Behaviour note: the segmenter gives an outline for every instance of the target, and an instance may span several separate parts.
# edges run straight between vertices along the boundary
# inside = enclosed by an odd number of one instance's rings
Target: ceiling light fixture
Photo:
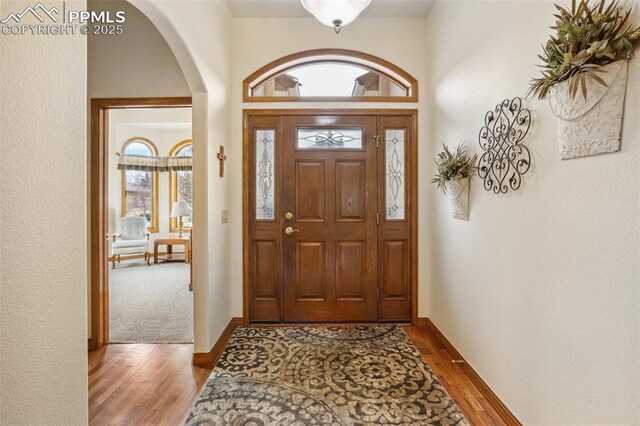
[[[354,21],[364,9],[368,7],[372,0],[301,0],[303,7],[315,17],[319,21],[323,24],[334,28],[335,32],[339,33],[342,27]]]

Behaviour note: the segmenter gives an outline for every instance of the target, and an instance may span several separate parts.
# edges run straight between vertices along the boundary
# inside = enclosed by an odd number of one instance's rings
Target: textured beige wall
[[[640,261],[640,125],[637,119],[640,109],[640,63],[637,58],[630,63],[621,152],[561,162],[556,133],[556,121],[546,101],[528,100],[534,123],[525,144],[531,149],[533,165],[519,192],[500,197],[485,191],[479,178],[472,181],[469,223],[451,219],[448,201],[427,181],[434,172],[431,160],[443,141],[453,145],[466,140],[475,152],[481,152],[477,139],[486,112],[503,99],[526,94],[529,80],[539,72],[537,54],[549,33],[556,11],[550,1],[493,2],[460,1],[436,3],[427,21],[428,37],[419,49],[429,53],[428,78],[421,86],[428,101],[427,141],[428,161],[421,161],[421,195],[422,241],[427,240],[427,249],[420,252],[420,261],[428,273],[420,280],[428,315],[524,424],[640,424]]]
[[[120,10],[125,12],[126,20],[123,26],[123,34],[118,36],[108,35],[103,36],[89,35],[88,40],[88,93],[90,98],[121,97],[136,97],[191,96],[191,91],[176,59],[164,38],[149,19],[131,4],[123,0],[88,0],[88,7],[92,10],[101,11],[105,10],[114,12]]]
[[[0,293],[0,424],[11,425],[33,424],[78,425],[87,423],[87,352],[86,329],[87,250],[86,215],[86,38],[82,36],[2,36],[0,40],[0,139],[3,145],[0,160],[0,235],[4,243],[0,263],[1,288]],[[27,3],[2,0],[0,15],[21,11]],[[84,1],[67,1],[67,7],[77,9],[85,8]],[[12,249],[5,250],[8,241]]]

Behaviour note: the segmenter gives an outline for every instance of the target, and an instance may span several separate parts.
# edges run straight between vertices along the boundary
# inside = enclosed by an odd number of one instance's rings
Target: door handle
[[[287,235],[291,235],[297,232],[300,232],[299,229],[295,229],[289,226],[285,228],[285,232]]]

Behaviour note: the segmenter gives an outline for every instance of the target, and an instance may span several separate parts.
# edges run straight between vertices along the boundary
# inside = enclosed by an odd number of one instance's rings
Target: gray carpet
[[[110,270],[109,303],[110,343],[193,343],[193,293],[188,290],[189,276],[189,265],[179,262],[153,264],[149,267],[141,260],[128,260],[116,265],[116,269]]]

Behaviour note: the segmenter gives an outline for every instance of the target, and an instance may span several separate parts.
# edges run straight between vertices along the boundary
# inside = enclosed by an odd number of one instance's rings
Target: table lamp
[[[191,212],[187,202],[183,201],[178,201],[173,203],[173,204],[170,216],[173,218],[179,218],[179,238],[183,238],[183,216],[190,216]]]

